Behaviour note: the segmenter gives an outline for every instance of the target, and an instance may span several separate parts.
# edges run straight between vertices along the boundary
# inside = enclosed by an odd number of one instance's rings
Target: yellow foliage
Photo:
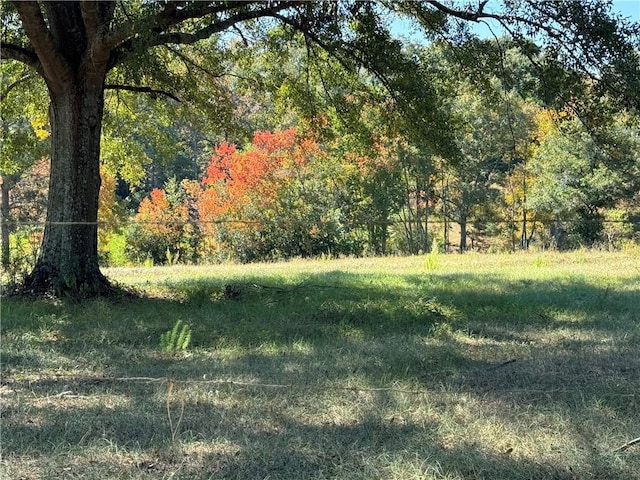
[[[534,121],[536,128],[532,136],[534,140],[540,143],[549,135],[552,134],[557,133],[559,129],[559,125],[564,121],[568,120],[574,115],[568,110],[555,110],[547,108],[539,108],[534,115]]]
[[[40,140],[47,138],[50,134],[48,129],[49,123],[47,115],[41,115],[31,118],[30,122],[36,136]]]
[[[534,121],[536,128],[532,136],[535,141],[542,142],[547,135],[557,131],[558,127],[558,112],[550,109],[540,108],[534,115]]]
[[[105,251],[109,235],[118,229],[118,222],[119,220],[117,211],[116,190],[116,180],[114,176],[108,173],[103,166],[101,169],[101,185],[99,195],[99,202],[98,219],[100,226],[98,230],[99,244],[99,251]]]

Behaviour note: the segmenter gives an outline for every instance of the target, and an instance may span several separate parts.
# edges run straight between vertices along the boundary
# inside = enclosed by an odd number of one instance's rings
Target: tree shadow
[[[62,459],[61,443],[67,455],[76,455],[84,448],[90,449],[107,443],[112,451],[121,453],[70,465],[64,469],[70,478],[89,468],[110,472],[121,478],[130,478],[144,473],[151,478],[223,478],[244,479],[267,478],[420,478],[506,479],[513,478],[575,480],[583,472],[595,474],[597,478],[624,478],[630,472],[602,456],[594,455],[587,465],[559,465],[528,457],[515,451],[500,451],[482,444],[482,439],[469,439],[450,446],[436,420],[408,421],[387,416],[389,405],[395,401],[389,392],[377,392],[375,400],[357,416],[336,421],[329,417],[301,419],[299,415],[291,415],[292,403],[307,401],[302,394],[280,393],[276,402],[266,402],[263,407],[248,406],[240,402],[223,404],[215,395],[209,402],[170,397],[170,408],[185,415],[173,434],[167,418],[165,400],[157,395],[157,386],[146,385],[125,405],[114,407],[59,404],[29,409],[32,421],[16,422],[5,418],[11,428],[3,446],[6,455],[42,455]],[[92,379],[78,379],[78,389],[88,382],[94,389],[107,388],[111,394],[131,395],[131,389],[117,382],[96,384]],[[136,461],[123,461],[122,452],[134,452]],[[290,403],[282,410],[273,407],[286,399]],[[248,395],[241,389],[227,394],[235,396]],[[46,382],[35,389],[52,387]]]
[[[82,306],[62,302],[29,320],[12,319],[3,329],[18,336],[35,327],[55,328],[58,334],[30,348],[55,350],[70,365],[80,357],[97,375],[20,380],[16,372],[32,373],[48,364],[30,351],[3,353],[4,386],[43,400],[24,409],[18,402],[3,410],[5,452],[16,455],[55,455],[61,443],[79,449],[107,442],[144,459],[130,465],[114,465],[122,477],[144,474],[160,477],[176,473],[176,478],[292,478],[304,471],[317,478],[351,477],[361,471],[361,478],[399,478],[390,465],[402,464],[418,477],[505,478],[576,479],[575,466],[540,461],[521,453],[501,451],[478,440],[459,439],[451,446],[438,417],[408,421],[385,415],[397,406],[399,392],[372,389],[409,384],[418,398],[447,391],[486,403],[506,425],[533,415],[562,415],[570,425],[592,425],[573,429],[577,444],[599,449],[579,471],[595,478],[631,478],[631,469],[640,459],[617,463],[589,438],[599,422],[638,425],[640,417],[636,394],[640,385],[639,332],[615,317],[632,314],[636,291],[613,291],[575,280],[559,285],[486,278],[479,290],[475,276],[445,274],[403,277],[405,283],[389,286],[344,271],[310,274],[298,283],[276,285],[271,278],[251,277],[234,286],[239,295],[225,295],[227,284],[206,282],[183,286],[173,299],[144,298],[89,302]],[[157,346],[161,334],[172,327],[178,318],[192,325],[194,349],[187,355],[162,355]],[[359,391],[376,398],[356,415],[333,421],[321,411],[323,394],[341,389],[345,402],[358,402]],[[132,377],[157,377],[163,381],[144,383],[125,380]],[[197,451],[175,453],[193,442],[201,446]],[[169,395],[169,381],[179,386]],[[200,393],[190,395],[187,384]]]

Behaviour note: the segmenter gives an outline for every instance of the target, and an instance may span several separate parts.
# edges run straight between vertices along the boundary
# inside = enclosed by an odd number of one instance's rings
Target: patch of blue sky
[[[612,10],[620,15],[624,18],[632,22],[639,23],[640,21],[640,0],[614,0]]]

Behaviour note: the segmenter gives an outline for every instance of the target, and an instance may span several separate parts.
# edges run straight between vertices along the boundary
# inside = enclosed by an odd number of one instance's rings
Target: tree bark
[[[422,210],[422,220],[418,218],[418,223],[420,230],[420,243],[422,252],[430,252],[431,245],[429,242],[429,203],[430,199],[429,197],[431,189],[431,181],[428,174],[425,174],[423,178],[424,183],[421,182],[420,201],[424,203],[424,207]],[[424,198],[422,198],[422,192],[424,192]]]
[[[460,242],[459,251],[460,253],[464,253],[467,249],[467,221],[466,216],[460,218],[459,224],[460,228]]]
[[[8,178],[4,177],[0,179],[0,197],[1,203],[0,207],[1,251],[2,249],[0,263],[3,268],[8,268],[10,264],[10,252],[9,248],[10,244],[10,227],[9,223],[10,217],[10,206],[9,202],[10,198],[9,193],[10,188]]]
[[[41,251],[33,271],[26,279],[23,292],[31,294],[54,293],[87,296],[102,295],[113,289],[100,271],[98,263],[97,240],[97,220],[100,183],[99,167],[101,126],[103,114],[103,86],[93,86],[89,82],[80,80],[71,84],[64,91],[51,92],[50,121],[52,133],[51,171],[47,214]]]

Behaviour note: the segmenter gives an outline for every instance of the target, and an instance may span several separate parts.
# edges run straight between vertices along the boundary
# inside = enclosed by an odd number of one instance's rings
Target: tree
[[[345,231],[338,202],[339,195],[336,178],[335,157],[330,157],[320,146],[312,135],[300,133],[293,127],[286,130],[256,132],[252,143],[241,150],[224,142],[217,147],[203,180],[204,189],[199,196],[197,206],[199,217],[206,225],[207,237],[217,239],[216,254],[226,254],[240,260],[245,261],[331,254],[353,253]]]
[[[639,143],[636,127],[635,132],[622,124],[619,119],[607,128],[607,133],[622,151],[621,157],[611,158],[613,152],[596,143],[593,137],[586,132],[584,127],[575,117],[566,114],[552,115],[543,111],[537,116],[538,130],[538,141],[532,153],[531,166],[534,176],[530,191],[531,205],[543,215],[552,218],[557,232],[562,224],[571,233],[576,234],[580,243],[591,246],[603,239],[605,210],[615,207],[620,200],[630,198],[640,189],[640,166],[638,152]]]
[[[503,85],[496,85],[497,94],[492,99],[467,92],[461,92],[456,104],[464,121],[459,141],[463,155],[461,161],[454,166],[455,174],[449,186],[451,191],[448,199],[451,204],[452,219],[460,225],[460,239],[459,248],[462,253],[467,249],[467,228],[475,213],[497,196],[497,177],[507,172],[522,161],[531,128],[531,105],[526,105],[514,91],[500,93]],[[523,211],[523,235],[526,235],[526,213]]]
[[[437,98],[415,72],[415,63],[402,52],[400,42],[393,40],[384,25],[384,9],[416,18],[428,32],[445,32],[447,16],[467,21],[496,18],[516,36],[522,36],[524,31],[513,30],[515,25],[526,25],[529,34],[550,29],[549,44],[559,48],[559,61],[588,73],[604,72],[602,86],[615,91],[620,103],[638,105],[625,77],[637,71],[637,56],[628,32],[607,16],[602,0],[587,3],[567,2],[508,2],[501,13],[485,12],[486,0],[476,8],[452,8],[436,1],[380,4],[369,2],[294,2],[290,1],[256,2],[209,2],[161,1],[111,2],[92,1],[2,2],[1,58],[23,62],[44,79],[50,99],[51,149],[51,174],[46,223],[40,256],[24,287],[25,292],[51,291],[79,295],[100,295],[113,289],[98,267],[97,223],[100,176],[100,140],[104,111],[104,93],[106,88],[125,88],[158,95],[184,80],[192,85],[198,82],[194,73],[206,71],[198,67],[198,42],[253,22],[258,34],[278,23],[303,34],[309,42],[323,47],[347,68],[366,67],[413,120],[406,124],[422,132],[426,140],[446,150],[446,118],[437,116]],[[212,76],[225,72],[221,56],[227,40],[222,36],[207,55],[219,69],[208,73]],[[214,105],[224,100],[222,90],[210,100]],[[597,26],[610,27],[605,37]],[[169,68],[175,62],[180,68]]]
[[[134,254],[150,260],[157,264],[172,263],[189,254],[189,236],[190,232],[189,207],[184,189],[175,179],[171,179],[166,185],[164,189],[157,188],[152,190],[149,197],[143,199],[135,217],[135,223],[128,235],[128,241]]]
[[[405,190],[403,208],[400,213],[404,228],[406,251],[413,254],[430,251],[429,236],[429,222],[433,207],[433,185],[435,169],[433,159],[428,152],[420,152],[415,146],[408,145],[401,147],[399,154],[402,166],[402,176]]]
[[[45,96],[43,85],[34,75],[29,73],[24,65],[4,63],[0,64],[0,70],[2,90],[0,92],[0,142],[2,146],[0,164],[0,212],[1,232],[1,262],[3,269],[10,266],[9,238],[16,225],[13,211],[15,206],[11,196],[11,191],[21,179],[22,175],[38,162],[46,155],[49,133],[47,126],[46,110],[42,108],[42,101]]]
[[[467,250],[469,227],[474,220],[483,220],[475,225],[485,225],[490,213],[490,207],[498,193],[500,177],[521,160],[530,128],[527,97],[535,84],[530,65],[508,38],[488,40],[469,40],[458,48],[443,42],[436,42],[418,51],[423,63],[428,63],[428,68],[442,93],[446,107],[455,119],[454,127],[460,154],[455,162],[440,162],[440,177],[439,200],[441,212],[445,215],[444,246],[448,244],[447,224],[449,220],[459,225],[459,252]],[[460,55],[474,58],[485,72],[479,76],[474,66],[458,59]]]

